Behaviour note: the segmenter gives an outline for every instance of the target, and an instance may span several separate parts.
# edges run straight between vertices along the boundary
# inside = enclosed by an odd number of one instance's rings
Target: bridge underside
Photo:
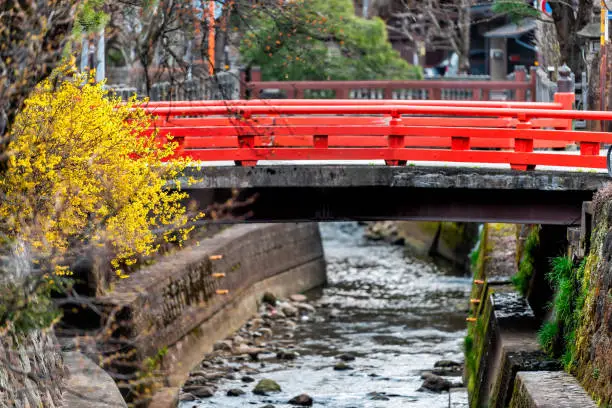
[[[263,167],[202,167],[193,169],[193,176],[202,179],[187,190],[201,209],[227,200],[235,189],[239,192],[238,201],[249,201],[246,205],[234,208],[232,215],[248,222],[338,221],[345,220],[441,220],[445,221],[531,223],[565,225],[580,225],[583,202],[591,200],[593,193],[610,179],[605,174],[566,172],[521,172],[499,169],[403,167],[365,166],[292,166]]]

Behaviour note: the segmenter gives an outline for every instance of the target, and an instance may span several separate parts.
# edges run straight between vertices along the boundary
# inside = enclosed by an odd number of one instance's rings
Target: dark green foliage
[[[29,282],[19,285],[12,283],[6,283],[0,284],[0,300],[0,331],[7,328],[17,334],[24,334],[36,329],[48,328],[62,314],[54,304],[51,298],[52,293],[59,290],[59,285],[64,285],[64,283],[58,279],[54,281],[41,277],[39,281]],[[25,288],[31,288],[27,292]]]
[[[495,0],[492,9],[495,13],[508,15],[512,21],[519,21],[525,17],[535,18],[539,17],[540,13],[537,9],[533,7],[531,2],[527,2],[524,0]]]
[[[579,325],[584,304],[587,295],[582,286],[585,265],[584,261],[576,268],[568,256],[554,258],[551,262],[551,269],[547,277],[555,291],[555,296],[551,306],[553,310],[553,318],[541,327],[538,337],[541,347],[552,357],[559,357],[567,371],[571,370],[576,358],[576,331]],[[561,343],[560,351],[554,347],[559,342]]]
[[[521,259],[519,263],[518,272],[512,278],[512,282],[520,293],[524,296],[526,296],[534,270],[536,252],[539,246],[539,227],[535,226],[531,228],[531,229],[526,239]]]
[[[298,0],[286,3],[280,8],[257,7],[247,21],[237,23],[238,29],[249,33],[243,37],[241,45],[241,54],[244,63],[249,66],[260,66],[263,80],[362,80],[385,79],[418,79],[422,77],[420,70],[404,61],[397,51],[393,50],[387,38],[387,30],[384,22],[380,18],[366,19],[355,16],[352,0]]]
[[[557,340],[559,329],[558,323],[557,325],[556,322],[549,321],[545,322],[538,332],[538,340],[544,351],[549,354],[553,353],[555,343]]]

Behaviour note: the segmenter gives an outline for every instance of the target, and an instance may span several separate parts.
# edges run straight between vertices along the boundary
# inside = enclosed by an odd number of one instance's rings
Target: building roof
[[[578,36],[584,37],[592,39],[600,38],[601,34],[601,26],[600,22],[593,22],[588,24],[579,31],[577,33]]]
[[[532,31],[536,29],[536,19],[527,18],[522,20],[517,23],[509,23],[489,31],[483,34],[484,37],[489,38],[517,38],[526,33]]]

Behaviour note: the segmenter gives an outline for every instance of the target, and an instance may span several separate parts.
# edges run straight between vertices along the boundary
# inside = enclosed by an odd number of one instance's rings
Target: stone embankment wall
[[[462,269],[470,267],[467,259],[477,240],[478,230],[477,224],[469,223],[440,222],[396,221],[370,222],[366,231],[366,236],[373,240],[383,240],[391,243],[404,245],[413,253],[418,256],[428,256],[439,257]]]
[[[0,337],[0,408],[39,408],[123,408],[127,407],[115,383],[108,374],[92,361],[80,353],[76,352],[63,353],[51,328],[18,335],[9,332]]]
[[[209,239],[165,257],[153,265],[139,271],[128,279],[118,282],[112,293],[97,300],[103,308],[119,310],[115,333],[110,340],[120,340],[131,346],[125,361],[109,360],[108,371],[117,378],[136,375],[146,360],[155,359],[158,364],[157,370],[163,372],[163,384],[151,384],[153,388],[166,387],[153,400],[155,406],[169,406],[178,393],[178,386],[186,380],[189,372],[205,353],[212,350],[213,343],[238,329],[257,309],[257,304],[265,290],[280,296],[298,293],[326,283],[325,266],[321,239],[317,224],[244,224],[230,227]],[[125,367],[133,367],[131,372]]]
[[[543,322],[548,318],[541,304],[541,296],[548,296],[545,291],[536,290],[548,269],[547,263],[543,261],[559,254],[559,242],[545,238],[552,234],[548,227],[489,224],[484,226],[477,255],[474,260],[474,283],[470,301],[471,311],[468,320],[468,334],[465,341],[466,357],[466,378],[471,408],[492,407],[532,408],[548,406],[571,407],[596,407],[595,403],[572,375],[564,372],[562,362],[543,350],[538,339]],[[559,405],[543,405],[542,401],[565,401]]]
[[[34,331],[27,335],[16,335],[9,333],[0,337],[0,407],[57,407],[62,406],[62,394],[65,378],[62,354],[51,329],[43,331]]]
[[[584,304],[579,318],[580,323],[577,329],[575,339],[575,360],[572,365],[571,371],[585,388],[602,407],[612,407],[612,186],[608,186],[595,195],[592,205],[587,206],[587,213],[583,216],[582,229],[582,252],[586,255],[583,272],[579,283],[585,295]],[[589,217],[588,211],[592,214],[593,218]],[[591,229],[593,234],[587,234]]]

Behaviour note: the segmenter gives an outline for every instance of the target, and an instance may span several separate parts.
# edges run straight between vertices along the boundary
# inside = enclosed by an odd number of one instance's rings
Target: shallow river
[[[280,383],[283,392],[269,396],[251,395],[247,398],[226,397],[224,390],[241,385],[239,381],[226,381],[213,398],[194,404],[182,404],[181,407],[245,407],[272,404],[276,407],[289,407],[287,401],[296,394],[307,393],[314,398],[315,406],[334,408],[399,407],[447,408],[449,403],[448,393],[438,394],[416,391],[421,385],[421,372],[432,368],[435,362],[442,359],[464,360],[461,348],[465,331],[465,311],[470,288],[470,279],[405,254],[403,248],[383,243],[374,243],[363,239],[363,228],[355,223],[331,223],[320,225],[324,243],[329,283],[327,287],[309,293],[308,297],[317,304],[338,310],[335,318],[322,318],[328,314],[322,313],[299,325],[295,333],[300,357],[291,366],[269,362],[255,378],[270,378]],[[354,354],[358,358],[348,363],[355,370],[334,372],[335,356],[347,352]],[[385,393],[388,400],[372,399],[372,393]]]

